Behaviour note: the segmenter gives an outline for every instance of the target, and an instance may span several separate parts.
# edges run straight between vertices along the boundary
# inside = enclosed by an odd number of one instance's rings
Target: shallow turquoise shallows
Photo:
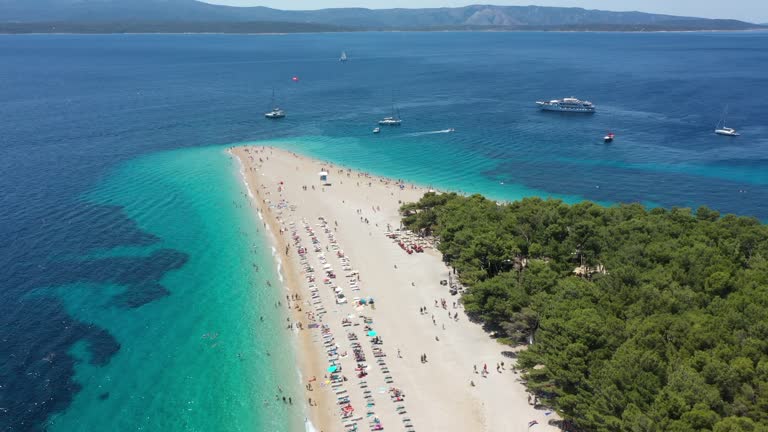
[[[109,306],[122,291],[122,287],[73,285],[55,288],[72,317],[104,327],[120,341],[121,348],[106,366],[97,367],[87,364],[89,350],[81,342],[70,351],[81,360],[76,366],[75,380],[82,386],[68,410],[49,419],[50,431],[92,431],[95,424],[117,430],[171,431],[296,431],[303,415],[293,348],[283,322],[285,318],[283,308],[274,306],[284,296],[266,234],[245,197],[245,189],[236,163],[222,148],[206,148],[160,153],[130,162],[112,175],[86,199],[101,204],[122,206],[130,219],[160,240],[151,246],[106,250],[97,254],[104,257],[147,256],[160,249],[171,249],[187,255],[186,263],[159,281],[170,295],[136,308]],[[274,400],[279,387],[295,400],[293,407]]]
[[[324,161],[390,178],[399,179],[422,186],[468,194],[479,193],[496,200],[505,201],[519,200],[525,197],[551,197],[574,203],[585,198],[575,195],[561,195],[531,188],[502,177],[487,177],[476,174],[491,171],[498,161],[494,157],[467,151],[460,153],[444,151],[445,140],[461,139],[444,130],[430,132],[407,134],[393,134],[394,136],[370,139],[357,137],[335,138],[316,136],[306,136],[274,140],[239,143],[243,145],[272,146],[292,151]],[[443,136],[444,140],[428,139],[436,135]]]

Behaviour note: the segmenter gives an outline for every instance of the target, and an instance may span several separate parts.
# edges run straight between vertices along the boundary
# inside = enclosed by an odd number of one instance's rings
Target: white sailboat
[[[283,110],[276,106],[275,101],[275,91],[273,87],[272,92],[272,101],[271,106],[273,107],[271,111],[264,114],[267,119],[279,119],[285,117],[285,113]]]
[[[386,126],[401,126],[401,121],[399,113],[399,109],[396,108],[394,101],[394,97],[393,95],[392,110],[392,115],[384,118],[378,122],[379,125]]]
[[[739,136],[740,134],[734,129],[726,126],[726,123],[728,111],[728,106],[726,106],[724,110],[720,120],[716,126],[715,134],[726,136]]]
[[[340,62],[346,62],[348,59],[347,55],[345,51],[342,51],[341,55],[339,59]]]

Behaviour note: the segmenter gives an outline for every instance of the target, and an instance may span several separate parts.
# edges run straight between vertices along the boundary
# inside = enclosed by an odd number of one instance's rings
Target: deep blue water
[[[147,248],[167,241],[142,228],[121,205],[97,204],[83,197],[104,182],[119,166],[140,156],[171,149],[267,139],[346,164],[423,182],[507,199],[532,194],[608,202],[637,201],[664,206],[711,206],[719,211],[768,218],[768,35],[764,33],[609,34],[549,33],[407,33],[267,36],[205,35],[45,36],[0,36],[0,334],[0,429],[35,430],[55,413],[64,413],[83,385],[75,376],[77,360],[71,350],[83,341],[89,345],[89,362],[96,368],[108,365],[126,341],[91,321],[73,316],[58,295],[32,295],[49,287],[120,285],[126,289],[108,305],[126,315],[163,299],[174,299],[161,279],[186,265],[192,251],[157,247],[152,254],[94,258],[94,252],[124,247]],[[592,116],[566,116],[536,111],[533,101],[574,95],[594,101],[600,111]],[[387,114],[394,95],[405,121],[403,127],[374,136],[370,132],[376,119]],[[263,118],[273,86],[289,116],[282,122],[267,122]],[[711,134],[726,104],[730,106],[729,123],[743,134],[734,140]],[[604,145],[601,138],[609,130],[617,134],[616,143]],[[352,59],[343,65],[335,61],[344,49]],[[454,127],[454,134],[427,133]]]

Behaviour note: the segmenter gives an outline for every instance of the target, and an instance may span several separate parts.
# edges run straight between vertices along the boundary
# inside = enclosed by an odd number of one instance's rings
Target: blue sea
[[[768,33],[451,33],[445,32],[276,35],[48,35],[0,36],[0,397],[1,431],[84,431],[107,430],[180,431],[291,431],[301,427],[305,407],[274,402],[277,385],[301,401],[294,349],[282,324],[284,311],[274,305],[283,295],[271,248],[246,199],[238,168],[225,151],[229,144],[248,142],[268,143],[357,168],[426,185],[510,200],[526,196],[553,196],[572,202],[587,199],[603,203],[640,202],[652,206],[708,206],[722,212],[768,218]],[[599,107],[596,115],[564,115],[537,111],[534,102],[569,96],[590,100]],[[404,124],[372,135],[376,120],[389,114],[394,100]],[[729,125],[742,132],[737,139],[711,133],[727,105]],[[265,121],[272,91],[289,116],[281,121]],[[614,144],[604,144],[602,138],[609,130],[617,135]],[[340,51],[347,51],[351,61],[338,63]]]

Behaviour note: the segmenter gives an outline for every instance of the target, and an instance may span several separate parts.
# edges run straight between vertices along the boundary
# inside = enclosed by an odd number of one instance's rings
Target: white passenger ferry
[[[542,110],[549,111],[569,112],[580,113],[593,113],[596,111],[596,107],[589,101],[583,101],[573,97],[557,100],[553,100],[546,102],[542,101],[538,101],[537,104]]]

